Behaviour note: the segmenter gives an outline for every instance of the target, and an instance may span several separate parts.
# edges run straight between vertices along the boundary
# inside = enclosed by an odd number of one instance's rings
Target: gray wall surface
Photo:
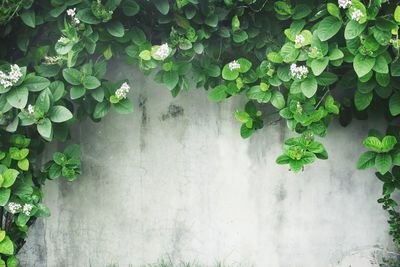
[[[211,265],[216,262],[245,266],[280,267],[361,267],[376,266],[374,258],[391,246],[386,215],[376,200],[381,194],[381,184],[374,176],[372,171],[357,171],[355,167],[358,156],[363,152],[361,142],[371,125],[355,121],[348,129],[334,124],[330,129],[328,137],[323,140],[331,159],[317,162],[298,174],[291,173],[287,167],[276,165],[275,160],[280,153],[283,140],[291,134],[284,123],[269,125],[248,140],[242,140],[239,134],[240,124],[233,119],[233,112],[244,107],[243,99],[232,99],[220,104],[210,103],[203,89],[187,91],[173,100],[167,89],[129,68],[121,67],[114,71],[116,78],[131,77],[131,96],[135,103],[135,113],[124,116],[113,113],[97,124],[90,122],[82,123],[77,130],[76,140],[81,143],[83,154],[83,174],[73,184],[62,180],[47,183],[45,201],[52,210],[52,217],[38,221],[32,230],[26,246],[20,254],[22,266],[80,266],[140,266],[145,263],[152,263],[161,258],[190,261]],[[276,120],[276,115],[265,116],[268,121]]]

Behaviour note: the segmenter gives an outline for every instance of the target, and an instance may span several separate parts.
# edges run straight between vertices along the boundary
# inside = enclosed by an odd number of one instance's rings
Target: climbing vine
[[[318,159],[328,159],[328,154],[322,143],[314,139],[327,136],[330,123],[336,118],[344,127],[354,119],[367,119],[372,112],[386,119],[388,128],[385,135],[372,129],[363,144],[369,151],[362,154],[357,164],[358,169],[376,168],[376,175],[383,183],[382,197],[378,201],[389,214],[390,232],[396,245],[400,247],[400,216],[393,195],[400,187],[400,161],[398,116],[400,112],[400,43],[399,39],[400,9],[396,1],[378,0],[330,0],[326,1],[302,0],[273,1],[268,0],[43,0],[2,0],[0,11],[0,210],[0,266],[16,266],[18,261],[15,255],[22,246],[27,236],[29,227],[37,217],[49,216],[49,210],[41,202],[43,195],[41,189],[47,180],[64,177],[72,182],[80,172],[80,154],[78,145],[70,145],[62,152],[55,152],[51,161],[42,165],[39,159],[44,148],[53,141],[67,142],[71,125],[88,117],[97,123],[113,109],[123,115],[133,111],[133,105],[128,96],[134,81],[108,79],[107,66],[114,59],[140,69],[146,75],[153,73],[156,81],[164,84],[174,97],[195,86],[207,89],[209,101],[219,102],[232,97],[245,97],[249,102],[232,116],[241,124],[239,133],[244,138],[248,138],[266,125],[262,111],[267,106],[273,107],[289,128],[299,136],[285,140],[283,154],[277,157],[277,164],[287,164],[292,171],[300,171]]]

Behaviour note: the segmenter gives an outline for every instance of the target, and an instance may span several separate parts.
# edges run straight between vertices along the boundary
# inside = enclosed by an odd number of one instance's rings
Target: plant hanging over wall
[[[286,140],[283,154],[277,158],[277,164],[288,164],[291,170],[299,171],[317,159],[327,159],[328,155],[322,143],[315,141],[315,136],[324,137],[331,122],[336,116],[342,125],[347,126],[353,118],[366,119],[371,112],[377,113],[387,120],[389,126],[386,136],[373,130],[363,144],[369,151],[362,154],[357,167],[361,169],[376,167],[378,177],[383,183],[383,196],[378,200],[390,214],[391,233],[396,244],[400,247],[400,215],[392,195],[400,186],[400,170],[399,129],[396,119],[400,112],[400,43],[399,38],[400,8],[395,1],[379,0],[280,1],[262,0],[65,0],[2,0],[0,12],[0,134],[1,138],[0,159],[0,266],[17,266],[15,255],[24,243],[29,227],[37,217],[49,216],[49,211],[41,202],[43,195],[41,188],[47,179],[55,179],[61,176],[73,181],[80,172],[79,146],[73,145],[53,155],[53,160],[42,166],[36,160],[47,144],[53,140],[67,141],[71,124],[89,117],[94,121],[99,121],[113,108],[122,115],[133,111],[132,102],[127,98],[130,88],[129,81],[111,81],[106,78],[108,62],[113,59],[120,59],[148,74],[155,70],[155,81],[165,84],[173,96],[191,88],[190,84],[207,89],[209,100],[219,102],[231,97],[246,97],[249,101],[241,111],[237,111],[234,116],[241,124],[240,133],[243,138],[249,137],[264,126],[261,107],[268,104],[274,107],[297,137]]]

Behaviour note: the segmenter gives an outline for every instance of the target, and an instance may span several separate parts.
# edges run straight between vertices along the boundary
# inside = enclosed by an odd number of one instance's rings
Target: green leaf
[[[0,243],[0,253],[6,255],[13,255],[15,250],[14,249],[14,245],[10,238],[7,235]]]
[[[111,107],[111,104],[107,101],[102,101],[104,102],[97,103],[93,114],[93,118],[98,119],[103,118],[109,111]]]
[[[237,70],[241,73],[245,73],[249,71],[252,65],[252,63],[248,60],[244,58],[240,58],[237,60],[240,65],[240,68]]]
[[[63,70],[63,76],[66,81],[72,85],[80,85],[82,81],[82,74],[79,70],[72,68],[68,68]]]
[[[225,85],[219,85],[217,86],[211,90],[210,90],[208,94],[208,98],[210,101],[219,102],[223,100],[227,97],[226,89],[227,91],[227,89]]]
[[[20,14],[21,20],[28,26],[32,28],[35,28],[36,22],[34,9],[24,9]]]
[[[163,73],[163,83],[166,84],[166,85],[169,90],[173,90],[177,85],[179,81],[179,75],[177,71],[171,70],[172,71],[167,71]]]
[[[55,123],[59,123],[67,121],[73,118],[73,115],[66,107],[62,106],[54,106],[50,109],[49,113],[49,117],[51,121]]]
[[[121,114],[127,114],[133,112],[133,106],[132,102],[128,99],[123,99],[118,102],[119,103],[114,104],[114,106],[117,112]]]
[[[328,16],[321,21],[318,26],[317,31],[318,38],[322,41],[326,41],[330,39],[335,35],[338,33],[342,26],[342,22],[338,19],[337,18],[332,16]]]
[[[77,99],[81,97],[86,94],[86,89],[82,86],[72,86],[70,92],[70,96],[72,100]]]
[[[272,94],[271,99],[271,103],[275,108],[279,109],[283,109],[285,106],[286,105],[284,96],[283,95],[280,91],[273,91]]]
[[[112,21],[108,23],[107,22],[106,28],[109,34],[115,37],[123,37],[124,35],[124,27],[122,23],[118,21]]]
[[[366,75],[371,71],[375,64],[376,60],[375,58],[367,56],[365,56],[359,53],[355,56],[353,64],[354,69],[357,74],[358,77],[362,77]]]
[[[377,154],[375,160],[375,165],[379,173],[384,174],[389,171],[392,165],[392,157],[388,154]]]
[[[361,34],[365,29],[367,25],[367,23],[361,24],[358,22],[354,20],[350,20],[347,24],[345,30],[345,39],[349,40],[360,36]]]
[[[364,153],[360,156],[360,157],[357,163],[357,168],[360,169],[367,169],[372,167],[375,166],[375,158],[377,154],[375,152],[369,151]]]
[[[365,94],[360,92],[357,90],[354,97],[354,102],[356,109],[360,111],[364,110],[370,105],[373,98],[373,93],[371,92]]]
[[[397,23],[400,24],[400,6],[397,6],[394,13],[394,18]]]
[[[392,150],[397,143],[397,141],[396,137],[388,135],[383,138],[381,144],[382,142],[382,152],[388,152]]]
[[[260,86],[256,85],[258,86],[254,86],[249,89],[246,94],[249,99],[255,100],[259,103],[267,103],[270,101],[272,94],[270,91],[266,91],[262,90]]]
[[[240,129],[240,134],[243,139],[249,138],[254,132],[255,130],[251,128],[246,127],[246,126],[247,125],[243,124]]]
[[[308,98],[310,98],[314,96],[318,88],[317,80],[313,77],[309,77],[302,82],[301,83],[301,90],[304,95]]]
[[[140,10],[140,6],[133,0],[125,0],[121,6],[122,6],[122,10],[124,14],[124,15],[128,16],[132,16],[136,15],[139,11]]]
[[[339,18],[337,19],[341,19],[340,11],[339,7],[335,4],[331,3],[327,3],[327,10],[329,14],[333,16]]]
[[[35,105],[35,109],[36,109],[40,110],[43,114],[47,113],[50,107],[51,103],[51,93],[49,89],[42,91],[36,100]]]
[[[381,55],[376,58],[375,66],[374,64],[373,70],[378,73],[384,74],[388,74],[389,73],[389,69],[388,64],[384,56],[382,55]]]
[[[274,52],[270,52],[269,54],[268,52],[267,59],[273,63],[283,63],[283,59],[280,53]]]
[[[167,0],[152,0],[157,9],[161,14],[166,15],[169,13],[170,6],[169,5],[169,1]]]
[[[390,113],[394,116],[396,116],[400,114],[400,94],[396,92],[390,98],[389,103],[389,107]]]
[[[14,169],[7,169],[3,174],[4,181],[3,182],[2,187],[7,188],[13,185],[15,181],[19,174],[19,171],[18,171]]]
[[[45,139],[51,139],[53,132],[52,125],[51,121],[47,118],[45,118],[38,124],[37,125],[37,130],[41,136]]]
[[[82,22],[86,24],[97,24],[101,22],[92,12],[90,8],[85,8],[81,9],[77,12],[76,17]]]
[[[26,157],[25,159],[19,160],[17,164],[20,169],[24,171],[28,171],[29,167],[29,161]]]
[[[328,72],[324,72],[317,77],[316,78],[318,85],[324,86],[328,86],[334,84],[338,79],[337,75],[333,73]]]
[[[86,89],[93,89],[98,88],[101,84],[101,83],[96,77],[92,76],[86,76],[83,80],[83,84]]]
[[[317,59],[312,60],[311,64],[311,68],[315,76],[318,76],[325,70],[329,63],[329,58],[327,57],[323,57],[325,58]]]
[[[28,89],[29,91],[33,92],[37,92],[42,90],[46,88],[50,85],[50,81],[47,79],[43,77],[37,76],[30,76],[26,78],[22,84],[22,86]]]
[[[400,76],[400,60],[398,60],[394,61],[391,65],[391,75],[395,77],[396,77]]]
[[[217,27],[218,23],[218,16],[216,14],[212,14],[208,16],[204,19],[204,23],[209,26],[212,27]]]
[[[296,61],[297,58],[300,52],[299,49],[296,49],[294,44],[292,43],[287,43],[282,46],[280,53],[282,57],[284,62],[289,63]]]
[[[363,141],[363,145],[367,148],[372,150],[376,152],[381,152],[382,150],[382,143],[377,137],[373,136],[369,136]]]
[[[0,188],[0,206],[3,207],[8,203],[11,193],[11,190],[7,188],[8,189],[4,188]]]
[[[27,88],[25,87],[19,87],[10,91],[7,95],[7,102],[12,106],[16,108],[22,109],[26,106],[28,99],[29,93]]]
[[[238,69],[236,69],[230,70],[229,65],[230,64],[227,64],[223,67],[222,74],[223,79],[230,81],[234,80],[239,76],[239,72]]]

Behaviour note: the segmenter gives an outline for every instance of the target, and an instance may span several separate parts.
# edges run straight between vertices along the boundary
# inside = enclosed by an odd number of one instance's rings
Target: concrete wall
[[[117,77],[131,77],[132,94],[135,104],[135,112],[127,116],[112,114],[99,124],[88,122],[78,126],[76,139],[81,142],[83,153],[83,175],[73,183],[62,181],[49,182],[46,188],[46,202],[52,210],[52,217],[39,221],[32,230],[26,246],[21,253],[22,266],[106,266],[112,263],[122,266],[138,266],[165,258],[211,264],[218,261],[245,266],[278,267],[310,267],[345,266],[360,267],[375,266],[371,260],[390,245],[385,213],[376,201],[381,192],[381,185],[370,172],[355,170],[356,160],[362,151],[361,142],[370,126],[357,122],[347,129],[334,124],[324,142],[330,154],[329,161],[318,161],[300,174],[292,174],[286,166],[275,165],[275,158],[280,154],[282,141],[291,134],[284,124],[269,125],[248,140],[242,140],[239,135],[239,123],[234,121],[233,112],[243,107],[243,100],[234,99],[221,104],[210,103],[203,90],[193,90],[173,99],[165,88],[129,68],[122,67],[114,71]],[[265,118],[272,121],[275,115]]]

